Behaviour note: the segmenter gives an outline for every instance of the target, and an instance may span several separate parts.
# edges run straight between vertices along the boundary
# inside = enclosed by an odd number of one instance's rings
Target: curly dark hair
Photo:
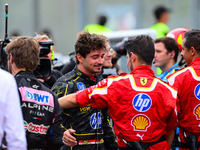
[[[106,47],[106,43],[108,42],[108,39],[104,36],[103,35],[91,34],[89,32],[85,31],[81,31],[77,36],[77,39],[75,45],[75,51],[77,55],[78,53],[85,58],[87,54],[88,54],[92,51],[100,50],[104,49],[105,51]],[[75,60],[77,60],[77,64],[79,63],[77,59]]]

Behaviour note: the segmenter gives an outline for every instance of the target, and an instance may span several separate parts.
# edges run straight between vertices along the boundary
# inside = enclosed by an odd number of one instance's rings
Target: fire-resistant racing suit
[[[188,138],[190,133],[190,135],[195,135],[198,141],[198,147],[200,147],[200,95],[200,71],[199,67],[200,61],[200,57],[198,57],[187,67],[169,76],[168,77],[169,84],[173,86],[177,91],[178,92],[177,105],[178,126],[180,128],[180,132],[179,134],[181,142],[180,147],[181,148],[185,149],[189,147],[189,145],[183,143],[186,143],[187,136]]]
[[[19,92],[21,102],[21,106],[23,114],[24,123],[24,127],[26,131],[26,135],[28,147],[28,149],[42,149],[40,150],[46,149],[47,145],[47,141],[49,140],[50,129],[56,116],[61,114],[61,110],[57,100],[57,96],[52,93],[52,92],[36,79],[32,72],[28,71],[19,71],[15,76]]]
[[[94,150],[102,150],[106,149],[103,147],[105,147],[109,150],[116,150],[117,148],[117,144],[115,140],[114,134],[108,120],[107,119],[107,109],[95,109],[93,108],[89,105],[88,105],[84,107],[78,107],[69,109],[65,109],[64,108],[62,117],[63,119],[63,125],[65,129],[66,130],[70,128],[71,128],[77,131],[76,132],[73,136],[77,139],[78,143],[78,145],[72,148],[65,146],[63,146],[67,148],[65,149],[82,150],[89,150],[87,149]],[[76,66],[72,71],[66,74],[57,81],[53,87],[52,90],[54,92],[60,97],[86,88],[91,86],[94,85],[101,80],[102,80],[102,77],[98,75],[95,75],[96,81],[91,80],[89,76],[79,71]]]
[[[118,144],[121,149],[126,149],[126,144],[122,140],[122,139],[128,142],[132,142],[139,141],[141,145],[153,143],[154,144],[145,149],[152,150],[169,150],[169,146],[166,140],[159,140],[164,136],[171,133],[177,126],[177,120],[175,111],[176,97],[177,92],[168,85],[159,79],[156,78],[152,69],[148,66],[138,66],[129,74],[124,73],[119,76],[111,76],[103,80],[96,85],[91,87],[87,89],[76,92],[76,99],[80,106],[83,107],[89,104],[94,108],[100,109],[101,108],[108,107],[110,115],[114,122],[115,132],[118,138]]]

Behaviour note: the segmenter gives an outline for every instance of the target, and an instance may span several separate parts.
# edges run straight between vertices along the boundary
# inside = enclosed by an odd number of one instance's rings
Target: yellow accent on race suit
[[[68,84],[67,83],[66,89],[64,95],[65,96],[67,92],[68,88]]]
[[[77,78],[72,81],[74,81],[78,80],[80,77],[79,75]]]
[[[108,78],[108,81],[107,86],[106,86],[99,88],[94,88],[92,92],[88,95],[90,99],[91,97],[91,96],[96,94],[100,94],[102,95],[107,94],[107,88],[111,85],[113,81],[118,81],[122,79],[127,79],[125,78],[129,79],[132,87],[135,91],[146,92],[150,92],[154,90],[158,82],[168,88],[171,92],[174,98],[178,97],[177,96],[177,91],[175,90],[171,87],[165,83],[156,78],[155,77],[150,87],[139,87],[137,86],[133,77],[131,74],[127,74],[126,76],[119,76],[115,78]]]
[[[177,91],[175,90],[171,87],[165,83],[156,78],[154,79],[150,87],[140,87],[136,86],[135,80],[134,79],[132,75],[130,74],[125,75],[127,76],[120,76],[116,78],[109,78],[108,81],[107,86],[109,87],[112,83],[113,81],[117,81],[121,79],[126,79],[127,77],[130,81],[132,88],[136,91],[144,92],[148,92],[153,91],[156,86],[156,85],[158,82],[166,87],[171,91],[174,98],[178,97],[177,96]]]
[[[179,71],[178,71],[171,76],[170,76],[168,80],[170,85],[173,85],[174,83],[175,77],[180,74],[188,70],[191,72],[192,76],[195,80],[200,81],[200,76],[197,76],[196,72],[194,71],[193,67],[187,67],[183,69]]]
[[[57,95],[62,94],[62,93],[59,89],[56,94]]]

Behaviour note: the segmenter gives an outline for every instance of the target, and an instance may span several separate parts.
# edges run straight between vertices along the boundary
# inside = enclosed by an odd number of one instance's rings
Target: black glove
[[[198,145],[197,147],[198,143],[197,145],[197,139],[195,135],[193,135],[189,134],[189,136],[185,138],[188,146],[189,146],[190,150],[198,150]]]
[[[144,150],[141,146],[139,142],[127,142],[127,144],[126,144],[129,148],[133,148],[135,150]]]
[[[125,38],[120,42],[114,45],[112,48],[116,51],[117,55],[119,54],[120,55],[126,55],[127,51],[126,52],[125,46],[128,40],[127,36],[126,38]]]

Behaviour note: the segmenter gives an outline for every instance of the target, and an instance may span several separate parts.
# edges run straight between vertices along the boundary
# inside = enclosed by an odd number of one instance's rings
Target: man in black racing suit
[[[76,131],[76,132],[72,134],[78,141],[77,145],[73,147],[69,147],[67,141],[63,141],[65,145],[60,149],[65,150],[73,149],[71,150],[107,150],[105,149],[112,150],[117,150],[117,145],[114,134],[110,125],[109,126],[108,114],[107,109],[94,109],[89,105],[85,107],[78,107],[70,109],[64,109],[62,114],[63,122],[63,126],[67,131],[72,129]],[[100,72],[104,59],[103,61],[104,52],[106,47],[106,43],[108,43],[107,39],[103,36],[98,35],[94,34],[90,34],[85,31],[81,31],[78,35],[77,41],[75,45],[75,49],[77,58],[78,65],[70,72],[66,74],[58,80],[55,84],[52,89],[59,97],[81,90],[96,84],[98,82],[103,79],[101,75],[97,75],[96,73]]]
[[[39,81],[35,77],[32,72],[37,66],[39,63],[39,45],[37,41],[32,38],[28,37],[19,37],[11,42],[6,46],[6,50],[9,56],[8,67],[9,71],[13,74],[16,80],[19,92],[24,122],[24,127],[26,131],[27,144],[29,150],[33,149],[36,150],[45,150],[47,146],[47,142],[50,137],[50,129],[57,115],[60,115],[61,111],[57,100],[57,96],[55,95]]]

